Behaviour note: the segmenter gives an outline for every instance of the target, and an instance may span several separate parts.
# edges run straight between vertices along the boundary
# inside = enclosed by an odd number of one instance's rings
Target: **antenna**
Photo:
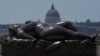
[[[75,18],[75,24],[77,21],[76,16]]]

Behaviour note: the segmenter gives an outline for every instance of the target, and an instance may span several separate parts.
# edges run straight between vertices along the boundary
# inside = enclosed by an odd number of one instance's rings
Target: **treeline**
[[[9,28],[9,24],[0,24],[0,29],[8,29]]]
[[[100,27],[100,21],[98,22],[91,22],[89,18],[88,20],[85,21],[87,22],[77,22],[78,25],[82,26],[93,27]]]

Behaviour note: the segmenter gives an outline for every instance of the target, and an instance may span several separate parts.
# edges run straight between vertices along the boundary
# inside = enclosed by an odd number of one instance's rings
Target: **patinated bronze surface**
[[[26,21],[24,25],[23,26],[15,25],[11,25],[9,28],[9,38],[7,39],[8,41],[4,44],[3,45],[3,55],[6,56],[23,56],[21,55],[26,56],[75,56],[73,55],[78,56],[78,55],[81,56],[94,56],[96,55],[95,51],[96,53],[95,37],[96,39],[97,35],[95,36],[90,36],[86,34],[78,32],[75,26],[70,22],[58,22],[57,24],[53,25],[52,26],[45,23],[39,23],[32,21]],[[92,55],[90,54],[91,52],[92,54]]]

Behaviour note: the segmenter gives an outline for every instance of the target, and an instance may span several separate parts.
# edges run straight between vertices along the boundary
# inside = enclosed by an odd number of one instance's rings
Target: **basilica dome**
[[[55,8],[53,4],[52,3],[51,9],[47,12],[46,17],[60,17],[59,13],[58,12]]]
[[[60,16],[58,12],[55,8],[53,4],[52,5],[50,9],[49,9],[46,15],[45,22],[46,23],[50,25],[54,25],[56,23],[61,21]]]

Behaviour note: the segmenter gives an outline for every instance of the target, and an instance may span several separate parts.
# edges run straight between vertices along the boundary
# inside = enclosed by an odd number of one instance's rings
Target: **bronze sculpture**
[[[51,38],[51,39],[56,41],[69,40],[83,40],[87,39],[91,41],[92,43],[93,39],[95,39],[95,37],[91,36],[88,35],[77,31],[77,29],[70,23],[72,22],[60,22],[53,26],[47,25],[46,23],[42,23],[40,24],[39,22],[39,24],[36,22],[30,22],[26,23],[24,26],[20,26],[14,25],[10,27],[9,26],[9,31],[10,37],[16,36],[14,37],[19,38],[25,39],[23,38],[30,39],[43,39],[50,40],[50,38]],[[52,37],[54,38],[49,37],[46,36],[58,36],[58,37],[55,38],[56,37]],[[63,37],[60,38],[59,36],[63,36]],[[95,42],[95,40],[93,41]]]
[[[66,45],[66,46],[69,45],[67,46],[71,45],[78,46],[76,45],[81,46],[83,46],[81,45],[86,46],[83,44],[87,44],[87,45],[92,43],[95,44],[95,39],[97,36],[98,35],[92,36],[90,36],[86,34],[78,32],[76,28],[73,24],[70,23],[72,22],[58,22],[57,24],[53,25],[52,26],[45,23],[39,23],[32,21],[26,21],[24,25],[23,26],[15,25],[11,25],[9,28],[9,33],[10,37],[7,42],[9,44],[11,44],[15,46],[16,47],[26,47],[24,46],[29,47],[30,45],[30,49],[33,45],[33,47],[43,51],[49,52],[50,51],[54,51],[58,50],[61,46]],[[59,56],[58,53],[57,55]],[[63,54],[65,54],[64,52]]]

